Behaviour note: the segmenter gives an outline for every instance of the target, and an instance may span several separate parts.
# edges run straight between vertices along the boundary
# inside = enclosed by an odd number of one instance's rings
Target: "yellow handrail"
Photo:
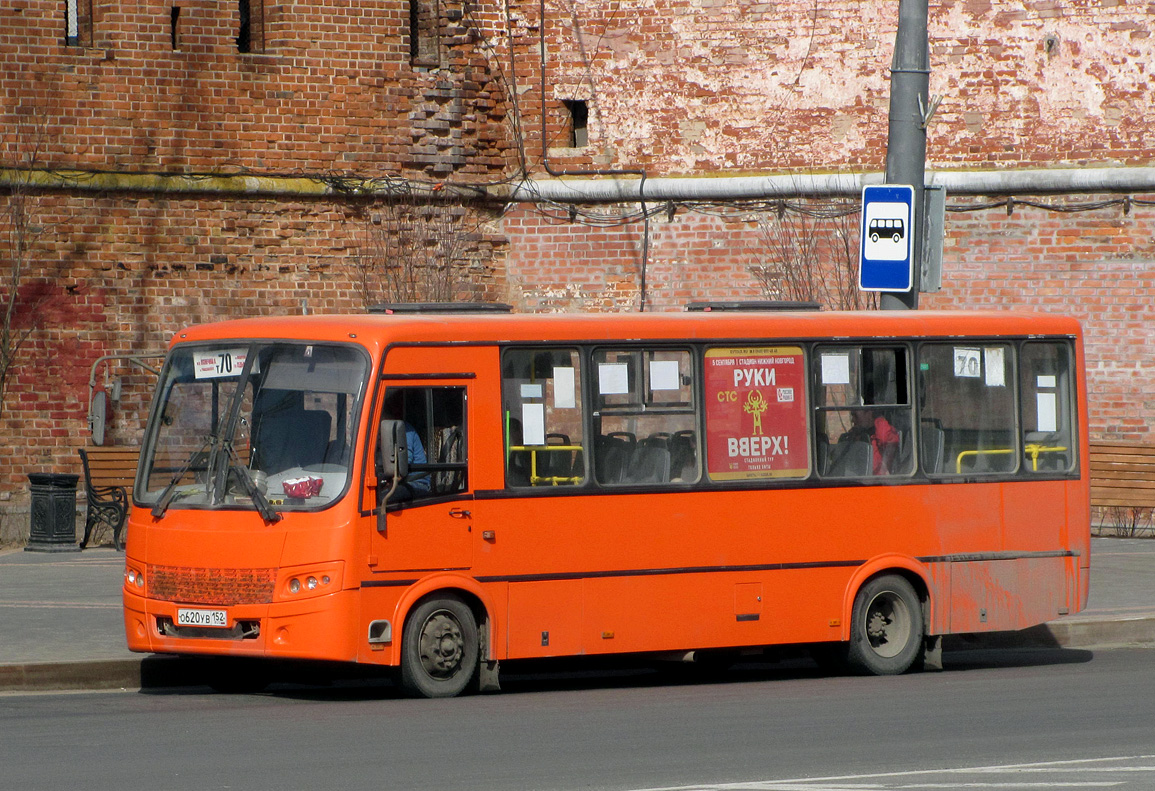
[[[544,483],[555,485],[563,483],[576,484],[583,480],[582,476],[537,476],[537,453],[541,451],[552,452],[556,451],[579,452],[584,450],[582,445],[510,445],[508,451],[526,451],[530,453],[531,462],[530,473],[530,482],[532,486]]]
[[[1038,471],[1038,459],[1040,454],[1050,452],[1064,452],[1069,449],[1065,446],[1046,446],[1034,443],[1024,445],[1024,451],[1031,457],[1032,471]],[[1000,455],[1013,454],[1016,450],[1012,448],[1000,449],[971,450],[959,452],[956,461],[956,472],[962,474],[962,466],[964,458],[975,457],[982,455]]]

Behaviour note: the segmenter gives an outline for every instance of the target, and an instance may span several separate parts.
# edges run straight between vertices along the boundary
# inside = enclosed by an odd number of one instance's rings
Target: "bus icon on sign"
[[[889,238],[894,244],[899,244],[905,236],[905,221],[901,218],[874,218],[869,221],[868,232],[872,243],[877,243],[882,239]]]
[[[863,258],[884,261],[902,261],[909,258],[910,242],[910,205],[904,202],[890,201],[875,201],[864,206],[864,219],[862,225]]]

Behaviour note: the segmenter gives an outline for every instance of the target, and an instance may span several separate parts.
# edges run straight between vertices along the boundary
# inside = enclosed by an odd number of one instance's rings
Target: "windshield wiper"
[[[162,518],[176,495],[176,486],[192,466],[194,462],[201,458],[206,449],[216,445],[218,439],[215,434],[209,436],[199,448],[190,455],[185,463],[174,475],[170,482],[162,492],[156,504],[151,510],[151,515],[156,519]]]
[[[230,470],[234,469],[238,472],[238,477],[245,490],[251,498],[258,512],[265,521],[270,524],[276,523],[282,518],[281,514],[274,509],[265,496],[258,488],[248,470],[239,457],[232,442],[224,443],[228,453]]]

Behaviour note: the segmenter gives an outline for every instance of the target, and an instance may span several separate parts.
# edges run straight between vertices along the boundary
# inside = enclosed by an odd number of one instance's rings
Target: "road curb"
[[[75,690],[128,689],[140,687],[142,658],[91,660],[67,662],[10,664],[0,665],[0,692]]]
[[[1135,616],[1106,619],[1082,619],[1060,620],[1018,631],[981,633],[945,636],[943,643],[944,650],[1059,648],[1081,649],[1155,646],[1155,616]]]

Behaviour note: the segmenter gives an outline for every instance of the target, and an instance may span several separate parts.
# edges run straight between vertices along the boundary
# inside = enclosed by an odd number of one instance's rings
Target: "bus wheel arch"
[[[891,569],[871,576],[856,590],[849,619],[850,624],[847,656],[850,666],[860,672],[876,675],[898,675],[920,664],[925,649],[927,598],[919,577],[901,569]]]
[[[424,697],[451,697],[466,691],[493,691],[498,689],[497,674],[498,664],[493,650],[494,630],[493,609],[484,594],[457,580],[427,580],[425,584],[413,587],[398,605],[395,622],[400,623],[400,644],[394,652],[395,663],[400,666],[401,687],[409,694]]]
[[[467,690],[477,674],[481,647],[480,628],[475,610],[457,591],[440,591],[422,598],[407,613],[402,629],[402,637],[399,655],[401,688],[413,697],[454,697]]]

